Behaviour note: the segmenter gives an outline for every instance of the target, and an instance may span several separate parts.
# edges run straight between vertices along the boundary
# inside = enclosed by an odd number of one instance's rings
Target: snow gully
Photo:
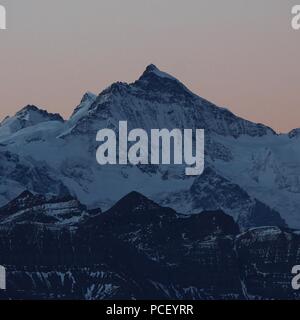
[[[133,165],[143,164],[160,165],[158,164],[169,165],[172,163],[176,165],[182,165],[184,161],[187,166],[184,173],[189,176],[197,176],[202,174],[204,170],[204,129],[196,129],[194,138],[192,129],[184,129],[183,132],[179,129],[167,130],[169,129],[151,129],[151,133],[150,152],[149,149],[149,140],[148,133],[142,129],[134,129],[128,132],[128,128],[127,121],[119,121],[118,140],[115,133],[112,129],[102,129],[98,131],[96,141],[103,142],[98,148],[96,154],[97,162],[101,165],[117,165],[115,164],[126,165],[129,163]],[[117,143],[119,144],[118,149],[118,160],[117,157]],[[128,143],[132,144],[128,151]],[[193,141],[195,141],[195,148],[193,148]]]

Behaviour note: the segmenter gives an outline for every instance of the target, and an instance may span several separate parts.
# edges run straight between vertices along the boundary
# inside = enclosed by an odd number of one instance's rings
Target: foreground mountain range
[[[158,203],[169,206],[179,212],[190,213],[198,213],[205,210],[222,210],[233,217],[243,229],[267,224],[272,225],[287,225],[294,228],[300,228],[300,128],[286,134],[277,135],[271,128],[239,118],[226,109],[218,107],[192,93],[178,80],[150,65],[139,79],[132,84],[115,83],[96,96],[87,92],[69,120],[65,121],[59,114],[51,114],[34,106],[27,106],[14,116],[6,118],[0,125],[0,205],[4,205],[25,190],[46,195],[55,195],[61,197],[72,194],[90,209],[101,207],[105,211],[121,198],[133,190],[140,192]],[[154,128],[173,128],[205,129],[205,174],[199,177],[185,177],[184,168],[179,166],[99,166],[96,161],[96,133],[101,128],[113,128],[117,133],[119,120],[127,120],[129,129],[142,128],[148,132]]]
[[[290,271],[293,265],[300,264],[300,234],[285,228],[273,227],[254,228],[241,233],[233,218],[220,211],[203,212],[199,214],[189,215],[178,214],[172,209],[160,206],[137,192],[130,193],[103,214],[100,210],[90,211],[76,200],[70,198],[56,199],[47,199],[43,196],[25,192],[0,211],[0,262],[7,268],[7,291],[0,291],[0,298],[5,299],[300,299],[300,292],[292,290],[291,281],[293,276]],[[71,215],[77,219],[70,220]]]

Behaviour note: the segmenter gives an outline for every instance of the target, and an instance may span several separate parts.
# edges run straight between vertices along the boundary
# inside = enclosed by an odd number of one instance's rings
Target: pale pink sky
[[[174,75],[196,93],[250,120],[267,124],[279,131],[287,131],[300,125],[300,33],[291,29],[291,9],[295,1],[288,0],[114,0],[0,0],[1,4],[6,6],[8,17],[8,30],[0,32],[0,119],[12,114],[27,104],[33,104],[53,112],[58,112],[68,117],[86,91],[98,93],[114,81],[131,82],[138,78],[149,63],[154,63],[161,69]]]

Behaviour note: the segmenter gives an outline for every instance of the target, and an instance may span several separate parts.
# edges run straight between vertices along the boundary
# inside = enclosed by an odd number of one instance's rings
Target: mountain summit
[[[59,115],[54,115],[32,106],[28,106],[12,117],[5,120],[0,127],[0,191],[0,205],[7,203],[24,190],[55,195],[63,190],[74,196],[89,209],[98,208],[109,209],[120,199],[134,190],[146,196],[160,205],[165,204],[178,212],[193,214],[203,210],[221,210],[235,218],[243,228],[271,221],[284,221],[290,226],[300,229],[300,217],[297,213],[300,209],[300,158],[298,142],[296,131],[288,135],[277,135],[271,128],[239,117],[228,110],[217,106],[193,93],[174,77],[160,70],[154,65],[149,65],[138,80],[130,84],[122,82],[114,83],[98,95],[86,93],[69,120],[64,121]],[[96,161],[96,150],[99,144],[96,140],[96,133],[103,128],[109,128],[118,132],[119,121],[128,121],[128,130],[139,128],[143,129],[149,134],[151,129],[205,129],[205,167],[210,169],[206,174],[197,178],[185,177],[184,166],[173,165],[169,166],[158,165],[154,166],[99,166]]]
[[[153,91],[164,95],[168,94],[174,98],[179,99],[187,99],[200,98],[195,95],[185,86],[177,79],[171,75],[158,69],[154,64],[150,64],[141,76],[137,81],[133,83],[133,87],[149,92],[149,93]]]
[[[165,72],[163,72],[157,68],[154,64],[151,64],[147,66],[144,72],[140,78],[140,80],[144,79],[149,76],[152,75],[166,79],[177,81],[178,81],[177,79]]]
[[[33,105],[27,105],[15,114],[14,116],[5,118],[0,125],[0,139],[2,135],[9,135],[14,133],[20,130],[36,125],[40,123],[51,121],[57,121],[63,123],[64,119],[58,114],[48,113],[48,112],[37,107]]]

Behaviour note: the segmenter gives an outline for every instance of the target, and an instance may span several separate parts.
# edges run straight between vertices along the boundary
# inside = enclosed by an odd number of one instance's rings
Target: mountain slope
[[[16,198],[0,209],[0,225],[23,223],[27,222],[32,223],[47,223],[63,225],[75,225],[86,218],[90,215],[89,211],[77,200],[68,195],[63,198],[53,197],[46,197],[42,195],[36,194],[35,195],[28,191],[25,191]],[[98,208],[97,213],[101,212]]]
[[[29,127],[33,126],[37,124],[45,122],[52,121],[64,122],[63,118],[59,114],[55,114],[49,113],[36,107],[32,105],[28,105],[15,114],[15,116],[4,119],[0,124],[0,138],[4,136],[8,136],[15,133],[20,130]]]
[[[169,208],[162,207],[137,192],[132,192],[107,211],[84,220],[78,220],[75,225],[58,224],[54,221],[36,222],[26,220],[0,223],[0,264],[7,267],[7,291],[0,293],[0,299],[185,299],[299,299],[299,292],[291,289],[291,266],[300,263],[299,257],[300,235],[291,231],[275,227],[254,228],[240,234],[239,228],[232,218],[221,211],[214,211],[191,215],[182,215]],[[18,213],[29,203],[39,201],[31,194],[26,192],[8,206]],[[62,201],[53,199],[52,205],[60,206]],[[69,215],[75,214],[70,207]],[[43,215],[43,207],[39,214]]]
[[[211,168],[207,167],[202,175],[195,179],[189,190],[182,192],[177,192],[170,194],[167,199],[163,194],[160,204],[171,206],[179,211],[184,208],[187,213],[195,213],[210,210],[216,210],[220,209],[231,215],[239,224],[244,229],[255,227],[270,225],[285,227],[286,223],[281,217],[279,213],[273,210],[248,194],[239,186],[219,175]],[[218,193],[214,191],[218,189]]]
[[[278,212],[290,227],[300,228],[300,160],[299,141],[296,137],[297,130],[287,135],[278,135],[269,127],[242,119],[224,108],[220,108],[193,93],[175,78],[150,64],[138,80],[131,84],[117,82],[113,84],[98,95],[87,92],[69,120],[63,122],[59,120],[43,122],[22,128],[8,136],[0,135],[0,157],[8,153],[14,155],[16,160],[9,160],[9,167],[14,167],[19,173],[5,177],[0,184],[0,205],[16,197],[15,188],[20,192],[27,189],[40,193],[59,195],[61,188],[75,196],[89,208],[101,208],[108,209],[122,197],[134,190],[162,203],[175,194],[187,194],[197,182],[199,191],[204,189],[207,183],[206,177],[187,177],[184,172],[185,166],[149,166],[145,165],[133,166],[99,166],[96,161],[96,150],[99,145],[96,141],[96,134],[100,128],[112,128],[118,132],[118,123],[122,120],[128,120],[128,129],[143,128],[148,132],[154,128],[173,128],[205,129],[205,167],[214,169],[223,180],[238,187],[230,190],[231,197],[237,199],[235,211],[217,195],[225,191],[222,185],[214,184],[210,191],[215,202],[214,208],[223,210],[237,219],[239,208],[254,208],[255,214],[245,215],[246,219],[239,220],[245,227],[268,222],[267,216],[253,219],[257,212]],[[168,205],[180,212],[199,212],[201,202],[205,203],[205,193],[195,191],[191,202],[177,201]],[[32,178],[24,179],[28,174],[28,160],[36,168],[42,167],[47,177],[47,184],[41,170]],[[247,199],[241,196],[245,191],[253,203],[250,207]],[[26,164],[19,169],[17,161]],[[31,185],[27,182],[31,179],[35,182]],[[261,204],[256,206],[253,199]],[[37,191],[37,186],[41,186],[41,190]],[[274,223],[273,214],[270,223]]]

